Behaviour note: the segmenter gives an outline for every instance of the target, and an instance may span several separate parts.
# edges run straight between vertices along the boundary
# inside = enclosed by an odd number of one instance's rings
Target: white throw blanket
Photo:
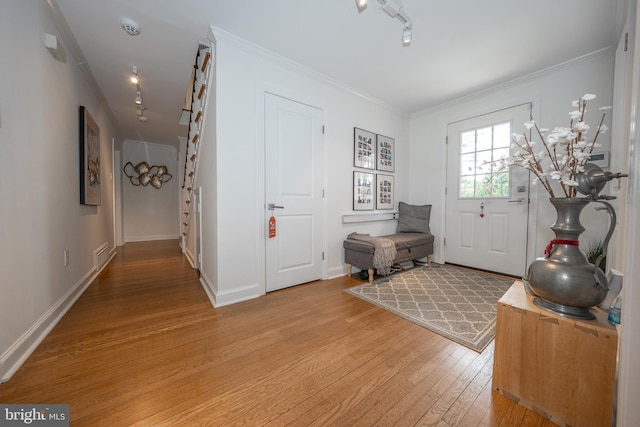
[[[348,239],[358,240],[374,244],[374,249],[373,266],[377,271],[379,275],[385,276],[391,274],[391,267],[397,254],[395,243],[390,239],[379,237],[373,237],[368,234],[352,233],[348,235]]]

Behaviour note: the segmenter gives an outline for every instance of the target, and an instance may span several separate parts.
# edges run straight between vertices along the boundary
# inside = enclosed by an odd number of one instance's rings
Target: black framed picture
[[[376,159],[375,134],[359,128],[354,128],[354,166],[356,167],[370,169],[375,169]]]
[[[394,172],[395,156],[394,149],[395,143],[395,139],[381,135],[376,135],[377,155],[376,154],[377,162],[377,169],[383,171]]]
[[[390,175],[378,174],[376,176],[376,209],[382,210],[387,209],[394,209],[394,176]]]
[[[87,205],[101,205],[100,159],[100,131],[98,125],[84,106],[80,106],[79,111],[79,161],[80,183],[80,203]]]
[[[353,210],[374,210],[374,190],[375,182],[373,173],[358,172],[354,170],[353,177]]]

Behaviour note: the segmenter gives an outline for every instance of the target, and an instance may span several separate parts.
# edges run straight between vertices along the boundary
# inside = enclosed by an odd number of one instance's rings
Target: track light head
[[[358,10],[359,13],[363,12],[367,7],[368,3],[367,0],[355,0],[356,6]]]
[[[135,103],[138,105],[142,105],[143,101],[142,102],[142,97],[139,87],[136,92]]]
[[[136,86],[139,84],[140,80],[139,81],[137,66],[133,66],[132,73],[130,76],[130,80],[131,84]]]
[[[411,45],[412,37],[412,26],[408,26],[404,28],[402,35],[402,47],[406,47]]]

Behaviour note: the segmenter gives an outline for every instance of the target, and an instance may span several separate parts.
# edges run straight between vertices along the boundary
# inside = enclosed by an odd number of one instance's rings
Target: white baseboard
[[[110,252],[108,258],[97,273],[96,275],[98,274],[105,269],[108,264],[110,263],[117,253],[117,248],[115,247],[113,247]]]
[[[147,241],[166,240],[175,240],[180,238],[177,234],[173,234],[169,235],[162,235],[140,236],[125,236],[125,243],[132,242],[143,242]]]
[[[61,298],[19,339],[3,354],[0,357],[0,384],[8,381],[27,359],[66,313],[105,267],[110,263],[117,253],[117,248],[113,247],[109,252],[109,257],[102,265],[99,271],[94,268],[88,272]]]
[[[193,255],[189,249],[190,248],[187,248],[183,250],[183,253],[187,259],[193,269],[196,265]]]
[[[71,307],[98,275],[98,271],[93,268],[85,275],[60,299],[0,357],[0,383],[8,381],[12,376],[22,365]],[[115,250],[114,252],[105,265],[109,263],[115,254]]]
[[[239,289],[235,289],[230,292],[220,292],[217,288],[208,278],[205,273],[201,271],[200,281],[212,304],[216,308],[256,298],[261,296],[259,290],[260,288],[258,284],[244,287]]]
[[[333,279],[339,277],[348,275],[347,274],[347,269],[346,265],[342,266],[329,269],[328,274],[328,279]]]
[[[216,307],[216,297],[217,289],[213,283],[211,282],[203,271],[200,271],[200,281],[213,307]]]

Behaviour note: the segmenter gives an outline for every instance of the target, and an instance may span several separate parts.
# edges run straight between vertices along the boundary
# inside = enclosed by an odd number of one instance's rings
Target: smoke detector
[[[123,18],[121,22],[121,26],[124,31],[128,34],[134,36],[140,34],[140,30],[138,24],[134,21],[130,19],[126,18]]]

